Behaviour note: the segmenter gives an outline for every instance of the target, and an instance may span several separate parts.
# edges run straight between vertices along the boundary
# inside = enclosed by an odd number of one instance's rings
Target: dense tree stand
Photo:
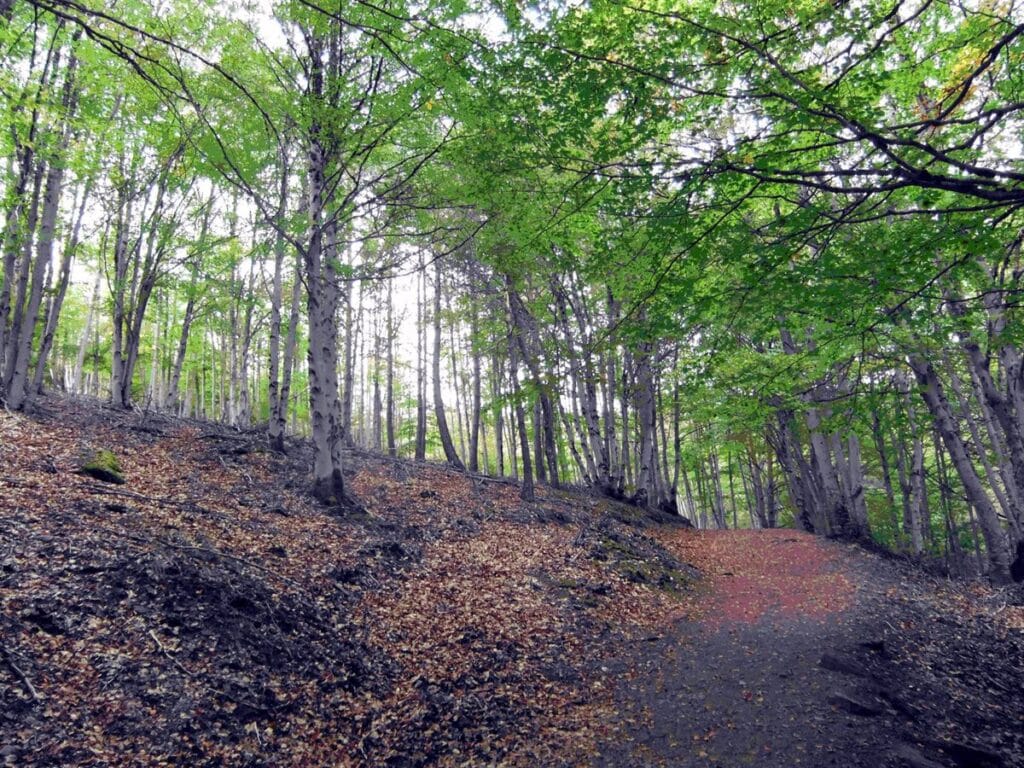
[[[1024,166],[1014,139],[1024,131],[1024,28],[1015,3],[827,3],[795,9],[785,2],[553,5],[522,15],[516,5],[426,0],[416,5],[277,0],[253,8],[196,8],[185,0],[107,7],[96,0],[24,0],[0,4],[3,79],[0,101],[0,403],[21,412],[48,391],[104,398],[119,409],[170,413],[263,432],[268,449],[283,454],[291,439],[312,438],[311,493],[329,506],[349,505],[344,451],[366,449],[521,482],[524,501],[541,489],[588,488],[603,497],[684,516],[700,529],[789,528],[908,554],[953,576],[1009,583],[1022,578],[1018,550],[1024,540],[1024,357],[1021,308]]]

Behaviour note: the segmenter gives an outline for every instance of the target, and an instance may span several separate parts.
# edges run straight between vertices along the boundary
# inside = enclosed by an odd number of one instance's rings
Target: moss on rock
[[[117,484],[125,484],[123,471],[115,454],[108,449],[95,449],[88,452],[81,464],[80,471],[89,476],[102,481]]]

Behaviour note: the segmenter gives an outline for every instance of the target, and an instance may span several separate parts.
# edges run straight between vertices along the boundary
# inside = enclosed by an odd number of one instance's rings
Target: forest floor
[[[793,532],[697,532],[602,498],[541,488],[537,503],[523,505],[513,484],[361,453],[350,454],[348,481],[367,514],[335,516],[306,497],[309,447],[291,442],[287,458],[265,451],[260,433],[52,398],[25,415],[0,412],[0,765],[35,766],[742,766],[1024,766],[1024,616],[1020,591],[936,580],[906,562]],[[108,448],[120,458],[126,484],[103,483],[78,472],[83,454]]]

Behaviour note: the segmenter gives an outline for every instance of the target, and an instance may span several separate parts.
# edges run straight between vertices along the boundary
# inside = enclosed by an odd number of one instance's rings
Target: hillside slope
[[[264,451],[260,434],[52,399],[32,416],[0,414],[0,759],[12,766],[106,766],[731,765],[757,758],[761,764],[856,765],[917,759],[939,765],[1017,765],[1023,749],[1020,610],[1006,604],[1009,593],[941,587],[893,561],[791,532],[697,533],[604,500],[543,489],[538,503],[523,506],[513,485],[426,465],[362,455],[349,456],[350,482],[368,515],[340,519],[306,497],[307,448],[296,442],[286,458]],[[124,469],[125,485],[100,482],[77,471],[83,455],[96,448],[111,449]],[[845,672],[818,664],[824,651],[834,651]],[[946,711],[942,697],[957,695],[957,709]]]

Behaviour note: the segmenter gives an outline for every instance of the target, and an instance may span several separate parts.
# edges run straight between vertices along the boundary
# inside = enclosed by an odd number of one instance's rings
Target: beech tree
[[[1005,581],[1024,550],[1024,393],[1019,311],[1024,175],[1020,155],[1024,23],[1015,4],[757,3],[738,13],[729,4],[596,1],[574,7],[547,4],[521,14],[513,4],[288,2],[248,8],[26,0],[3,4],[2,279],[0,286],[0,397],[17,409],[46,387],[107,396],[122,407],[157,407],[237,425],[265,424],[270,447],[283,452],[289,431],[313,438],[313,493],[327,504],[345,508],[344,451],[361,447],[519,479],[527,501],[539,486],[575,485],[711,527],[794,525],[826,536],[868,540]]]

